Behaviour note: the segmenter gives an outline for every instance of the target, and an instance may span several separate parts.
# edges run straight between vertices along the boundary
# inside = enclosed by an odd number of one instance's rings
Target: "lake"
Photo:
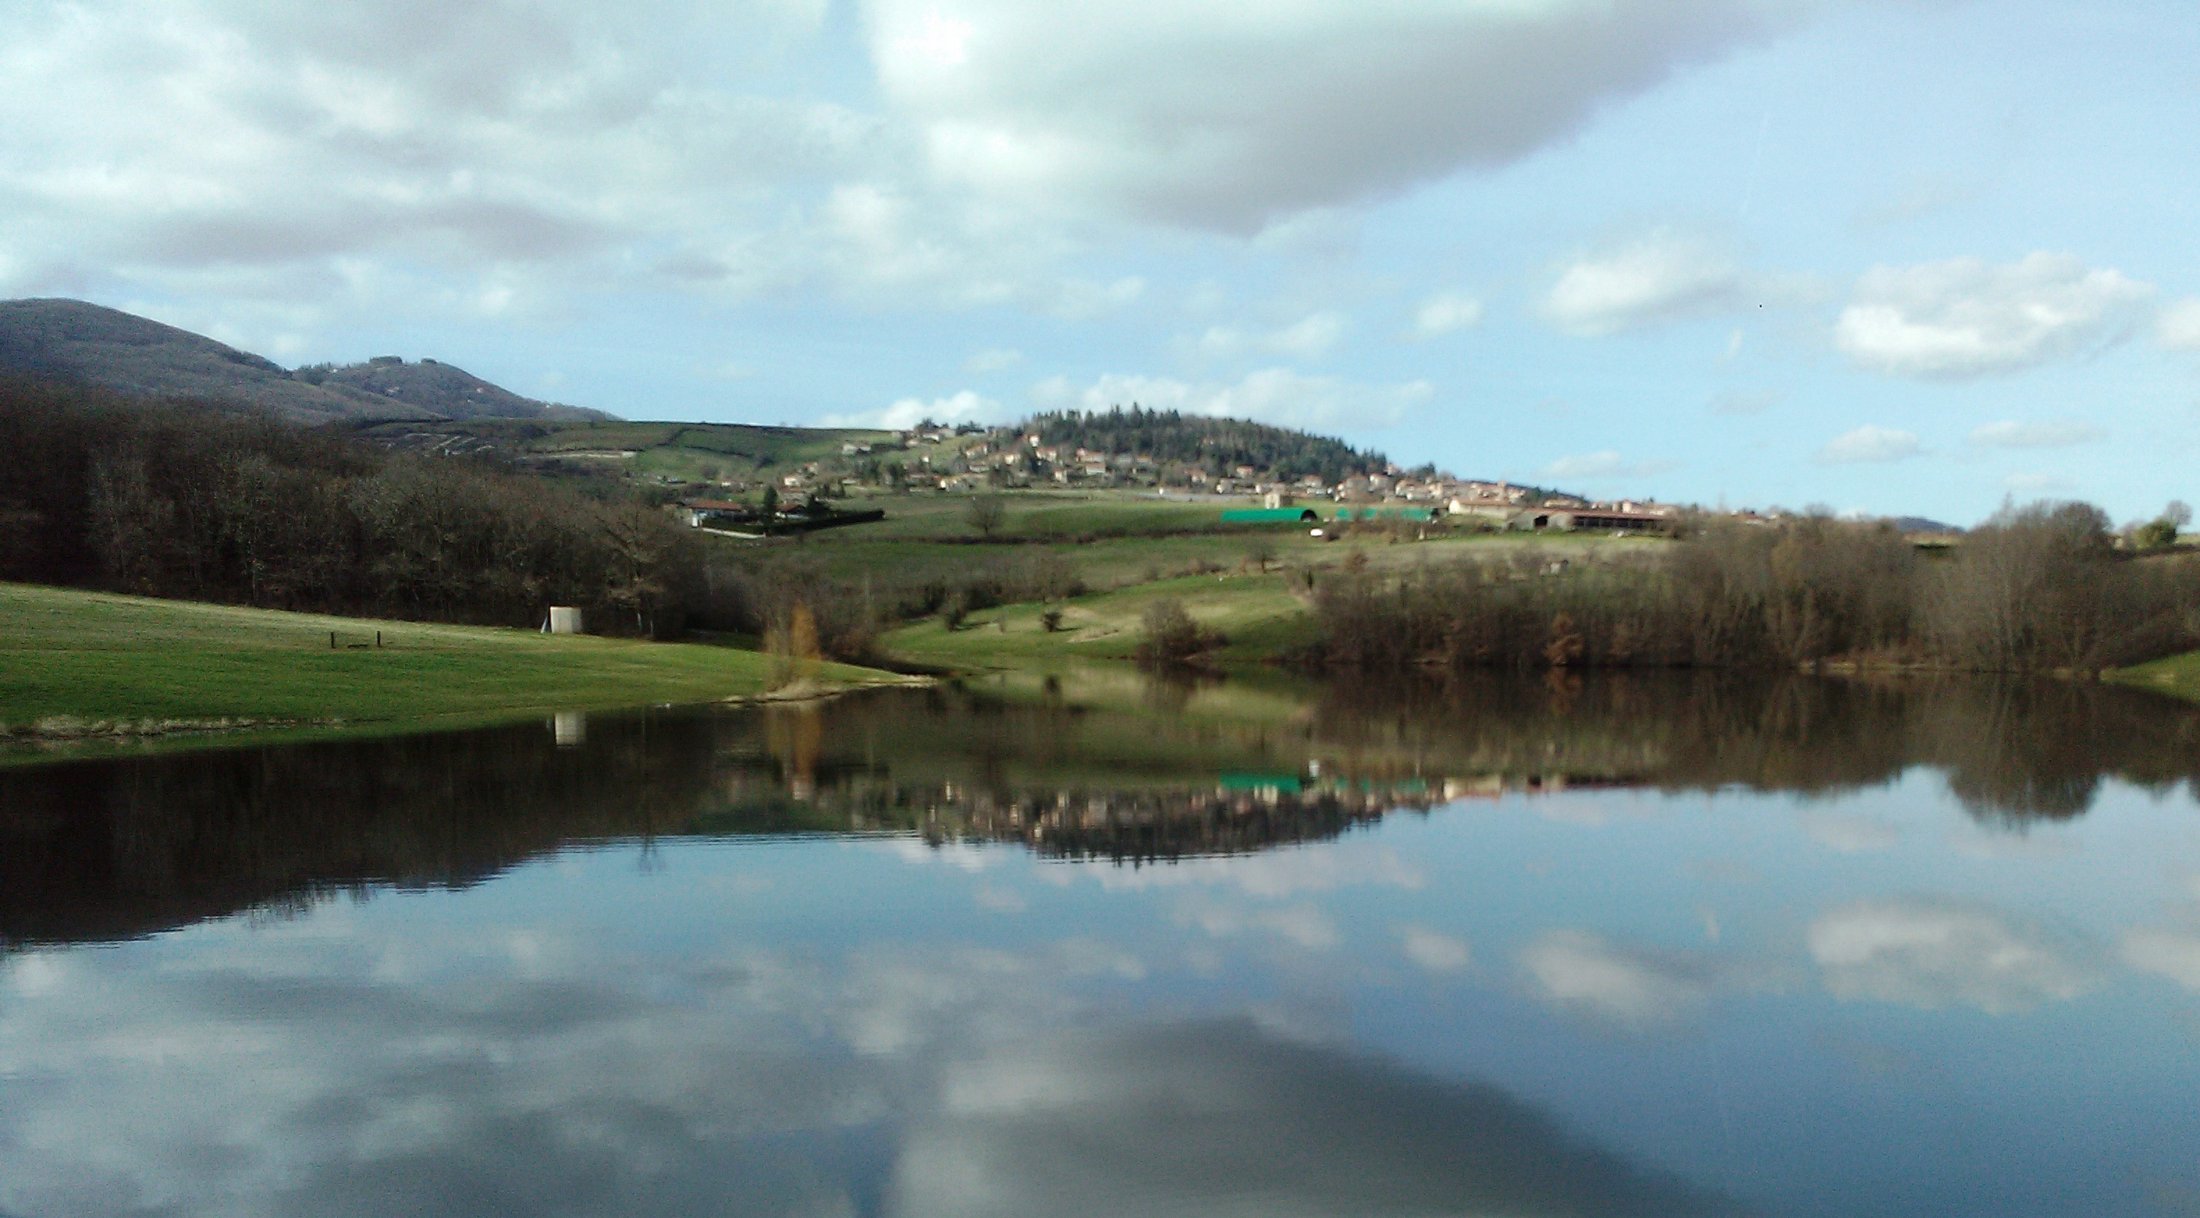
[[[461,1215],[2125,1215],[2200,1212],[2200,712],[2137,692],[2059,684],[1609,677],[1370,689],[1048,680],[868,694],[819,705],[574,716],[487,731],[44,764],[0,773],[0,1215]]]

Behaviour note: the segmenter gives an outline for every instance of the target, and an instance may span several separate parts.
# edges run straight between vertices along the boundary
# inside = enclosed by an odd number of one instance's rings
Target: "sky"
[[[1014,0],[471,0],[8,0],[0,15],[0,297],[71,296],[137,312],[294,364],[394,354],[447,360],[520,392],[639,418],[834,425],[1012,421],[1037,410],[1138,404],[1299,426],[1457,473],[1684,503],[1982,519],[2008,500],[2086,498],[2123,523],[2200,492],[2200,28],[2188,3],[1914,0],[1123,0],[1089,6]]]

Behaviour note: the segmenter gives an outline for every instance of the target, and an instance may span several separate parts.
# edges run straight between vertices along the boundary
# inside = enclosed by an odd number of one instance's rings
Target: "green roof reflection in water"
[[[1219,786],[1223,791],[1236,792],[1256,792],[1268,790],[1295,793],[1303,790],[1306,785],[1305,779],[1297,773],[1269,773],[1243,772],[1222,774],[1219,779]]]

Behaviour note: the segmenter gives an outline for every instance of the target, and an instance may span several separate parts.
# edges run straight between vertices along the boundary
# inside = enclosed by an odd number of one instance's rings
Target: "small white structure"
[[[580,608],[569,606],[551,606],[542,631],[552,634],[577,634],[582,632],[582,614]]]

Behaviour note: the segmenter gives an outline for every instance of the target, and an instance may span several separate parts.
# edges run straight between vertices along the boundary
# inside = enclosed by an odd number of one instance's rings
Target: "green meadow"
[[[539,634],[533,631],[318,616],[0,583],[0,732],[58,735],[148,732],[208,726],[447,726],[550,712],[753,697],[766,693],[775,676],[768,656],[716,646]],[[822,663],[805,675],[825,688],[901,680],[872,670]]]
[[[1004,496],[1004,518],[991,539],[983,539],[971,524],[968,495],[916,494],[845,503],[850,510],[883,509],[885,520],[768,543],[736,543],[803,557],[834,578],[908,584],[957,578],[996,564],[1024,562],[1050,552],[1064,557],[1089,590],[1105,591],[1192,574],[1257,570],[1264,557],[1270,570],[1341,565],[1356,552],[1367,570],[1380,572],[1465,559],[1499,560],[1521,552],[1606,556],[1664,544],[1661,540],[1570,535],[1480,534],[1441,525],[1422,540],[1417,530],[1348,529],[1342,537],[1312,535],[1309,525],[1221,525],[1221,502],[1190,503],[1122,492],[1014,492]],[[1335,509],[1327,503],[1317,506],[1326,515]]]
[[[1142,636],[1142,618],[1148,606],[1162,599],[1176,599],[1202,625],[1221,632],[1229,641],[1210,658],[1224,668],[1250,668],[1312,642],[1312,620],[1303,601],[1289,590],[1284,574],[1243,572],[1178,577],[1092,594],[1053,606],[1022,602],[972,613],[952,632],[936,617],[889,632],[881,639],[884,649],[897,657],[962,672],[1014,669],[1046,670],[1080,663],[1131,661]],[[1043,617],[1051,608],[1061,613],[1055,629],[1049,630]]]

